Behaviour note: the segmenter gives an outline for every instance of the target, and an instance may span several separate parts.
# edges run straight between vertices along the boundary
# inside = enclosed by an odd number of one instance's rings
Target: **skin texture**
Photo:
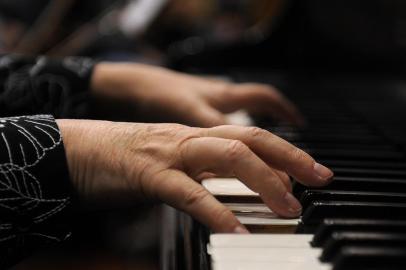
[[[80,120],[57,120],[64,139],[70,173],[74,185],[82,198],[103,201],[110,201],[120,197],[132,199],[150,199],[159,200],[188,213],[217,232],[227,232],[246,233],[246,230],[229,210],[204,189],[199,182],[202,175],[235,176],[253,190],[259,193],[265,204],[282,217],[297,217],[301,211],[300,203],[291,195],[291,185],[287,175],[291,175],[304,184],[317,186],[326,185],[333,175],[330,170],[317,163],[309,155],[280,138],[264,130],[252,127],[220,126],[212,128],[194,128],[177,124],[146,124]]]
[[[91,83],[91,87],[94,95],[108,101],[108,103],[126,103],[129,110],[125,115],[158,115],[160,120],[166,118],[176,122],[199,127],[210,127],[227,124],[224,114],[244,109],[251,113],[268,115],[278,120],[286,121],[296,125],[302,125],[304,121],[296,107],[274,88],[267,85],[251,83],[239,84],[193,76],[172,71],[163,68],[137,64],[126,64],[100,63],[95,68]]]

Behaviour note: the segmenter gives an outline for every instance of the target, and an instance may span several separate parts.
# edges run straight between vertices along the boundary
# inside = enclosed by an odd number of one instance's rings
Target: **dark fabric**
[[[85,58],[66,58],[60,61],[42,57],[26,57],[15,55],[0,56],[0,268],[2,269],[15,263],[35,251],[67,239],[70,235],[70,228],[69,223],[71,212],[72,190],[61,134],[53,117],[62,118],[86,117],[88,112],[88,105],[87,94],[94,63],[90,60]]]
[[[11,116],[41,114],[51,114],[57,118],[84,118],[89,114],[88,89],[94,64],[92,60],[85,58],[68,57],[61,60],[55,60],[44,57],[38,57],[34,58],[15,55],[5,55],[0,58],[0,116]]]
[[[71,188],[64,149],[60,132],[52,116],[43,115],[31,116],[0,118],[0,267],[3,268],[17,262],[34,251],[65,240],[70,236],[69,220],[71,200]]]
[[[0,0],[0,14],[6,18],[20,21],[28,25],[33,24],[44,11],[51,1],[49,0]],[[111,5],[116,2],[124,2],[121,0],[120,1],[114,0],[100,0],[96,1],[92,0],[77,0],[72,7],[68,16],[66,16],[67,20],[69,19],[70,23],[75,23],[77,20],[83,23],[92,19],[105,9]]]

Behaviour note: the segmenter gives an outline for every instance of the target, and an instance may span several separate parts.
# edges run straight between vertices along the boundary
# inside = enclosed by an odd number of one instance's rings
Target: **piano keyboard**
[[[299,129],[286,125],[269,127],[266,121],[258,124],[264,128],[306,150],[317,160],[333,169],[335,174],[334,181],[326,187],[318,188],[306,187],[294,181],[293,192],[303,206],[302,216],[298,219],[282,219],[277,216],[261,202],[259,196],[236,179],[207,179],[202,183],[208,190],[233,211],[237,218],[253,233],[249,235],[210,234],[207,245],[212,270],[241,270],[262,269],[287,270],[306,269],[319,270],[380,269],[406,269],[406,192],[406,169],[405,152],[389,141],[381,134],[353,115],[331,105],[321,105],[316,108],[312,104],[327,104],[322,101],[302,101],[301,106],[309,121],[308,128]]]
[[[297,128],[284,124],[276,125],[268,119],[255,119],[255,124],[272,132],[310,153],[316,160],[332,169],[335,173],[334,180],[328,186],[320,188],[306,187],[293,181],[293,193],[303,206],[302,216],[297,219],[281,219],[263,204],[259,196],[236,179],[207,179],[202,183],[214,196],[232,210],[239,220],[252,232],[248,235],[215,234],[185,214],[173,210],[172,220],[178,225],[165,235],[178,235],[172,242],[164,241],[164,245],[172,244],[165,252],[168,266],[162,269],[239,270],[265,269],[280,270],[319,270],[406,269],[406,150],[406,130],[394,116],[400,118],[406,116],[405,99],[395,95],[397,87],[368,84],[364,90],[360,84],[336,85],[328,80],[326,85],[308,85],[289,81],[286,86],[292,87],[292,99],[298,104],[308,121],[306,128]],[[250,123],[244,115],[240,113],[229,118],[239,124]],[[254,77],[249,80],[268,82],[266,77]]]

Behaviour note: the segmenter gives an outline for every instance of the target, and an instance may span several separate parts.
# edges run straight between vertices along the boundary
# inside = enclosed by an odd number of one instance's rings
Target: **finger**
[[[285,172],[278,170],[274,169],[274,171],[279,177],[282,181],[289,192],[292,192],[292,184],[290,178]]]
[[[200,103],[197,105],[185,115],[184,116],[188,121],[188,122],[200,127],[212,127],[226,124],[226,119],[224,114],[212,107],[211,107],[207,104],[204,103]]]
[[[206,136],[217,137],[235,140],[240,140],[253,150],[257,155],[274,168],[286,172],[300,182],[306,185],[321,186],[327,184],[331,179],[333,175],[332,171],[315,161],[310,155],[279,137],[265,130],[259,128],[253,127],[225,126],[220,126],[209,129],[202,129],[202,136]]]
[[[242,225],[230,210],[218,201],[202,186],[180,171],[173,170],[171,171],[166,171],[154,177],[159,184],[160,185],[155,185],[157,196],[163,201],[174,207],[183,211],[189,214],[202,223],[206,225],[216,232],[221,233],[248,233],[247,229]]]
[[[203,181],[204,179],[215,178],[217,177],[217,175],[213,173],[209,172],[203,172],[194,177],[194,179],[199,182]]]
[[[286,217],[295,217],[301,214],[301,205],[286,188],[284,183],[272,169],[258,157],[244,144],[241,141],[218,138],[212,138],[204,137],[202,138],[193,138],[185,141],[180,149],[182,159],[185,172],[193,176],[205,171],[209,171],[221,176],[233,174],[249,188],[260,195],[266,205],[279,215]]]
[[[234,109],[238,109],[245,108],[251,111],[256,112],[270,114],[279,120],[284,120],[296,125],[304,125],[304,119],[295,106],[285,97],[279,92],[272,87],[259,84],[249,84],[245,84],[235,85],[231,91],[228,100],[230,105],[234,105]]]

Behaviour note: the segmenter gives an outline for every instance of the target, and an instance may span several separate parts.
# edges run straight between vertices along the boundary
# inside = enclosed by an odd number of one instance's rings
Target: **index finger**
[[[220,126],[203,130],[204,136],[217,137],[242,141],[245,144],[263,160],[275,168],[286,172],[300,182],[306,185],[321,186],[326,185],[333,176],[333,172],[326,167],[316,162],[310,155],[279,137],[265,130],[255,127],[225,126]]]
[[[304,118],[294,104],[288,100],[285,96],[275,89],[270,86],[252,83],[243,83],[245,84],[235,85],[233,91],[230,92],[229,99],[237,106],[247,108],[262,113],[269,113],[280,120],[284,120],[296,125],[300,126],[304,124]]]
[[[169,170],[155,176],[155,179],[151,179],[151,185],[154,185],[158,198],[176,208],[188,213],[197,220],[206,225],[216,232],[221,233],[249,233],[245,226],[241,224],[232,212],[224,205],[218,201],[201,185],[197,183],[182,172],[175,170]]]

